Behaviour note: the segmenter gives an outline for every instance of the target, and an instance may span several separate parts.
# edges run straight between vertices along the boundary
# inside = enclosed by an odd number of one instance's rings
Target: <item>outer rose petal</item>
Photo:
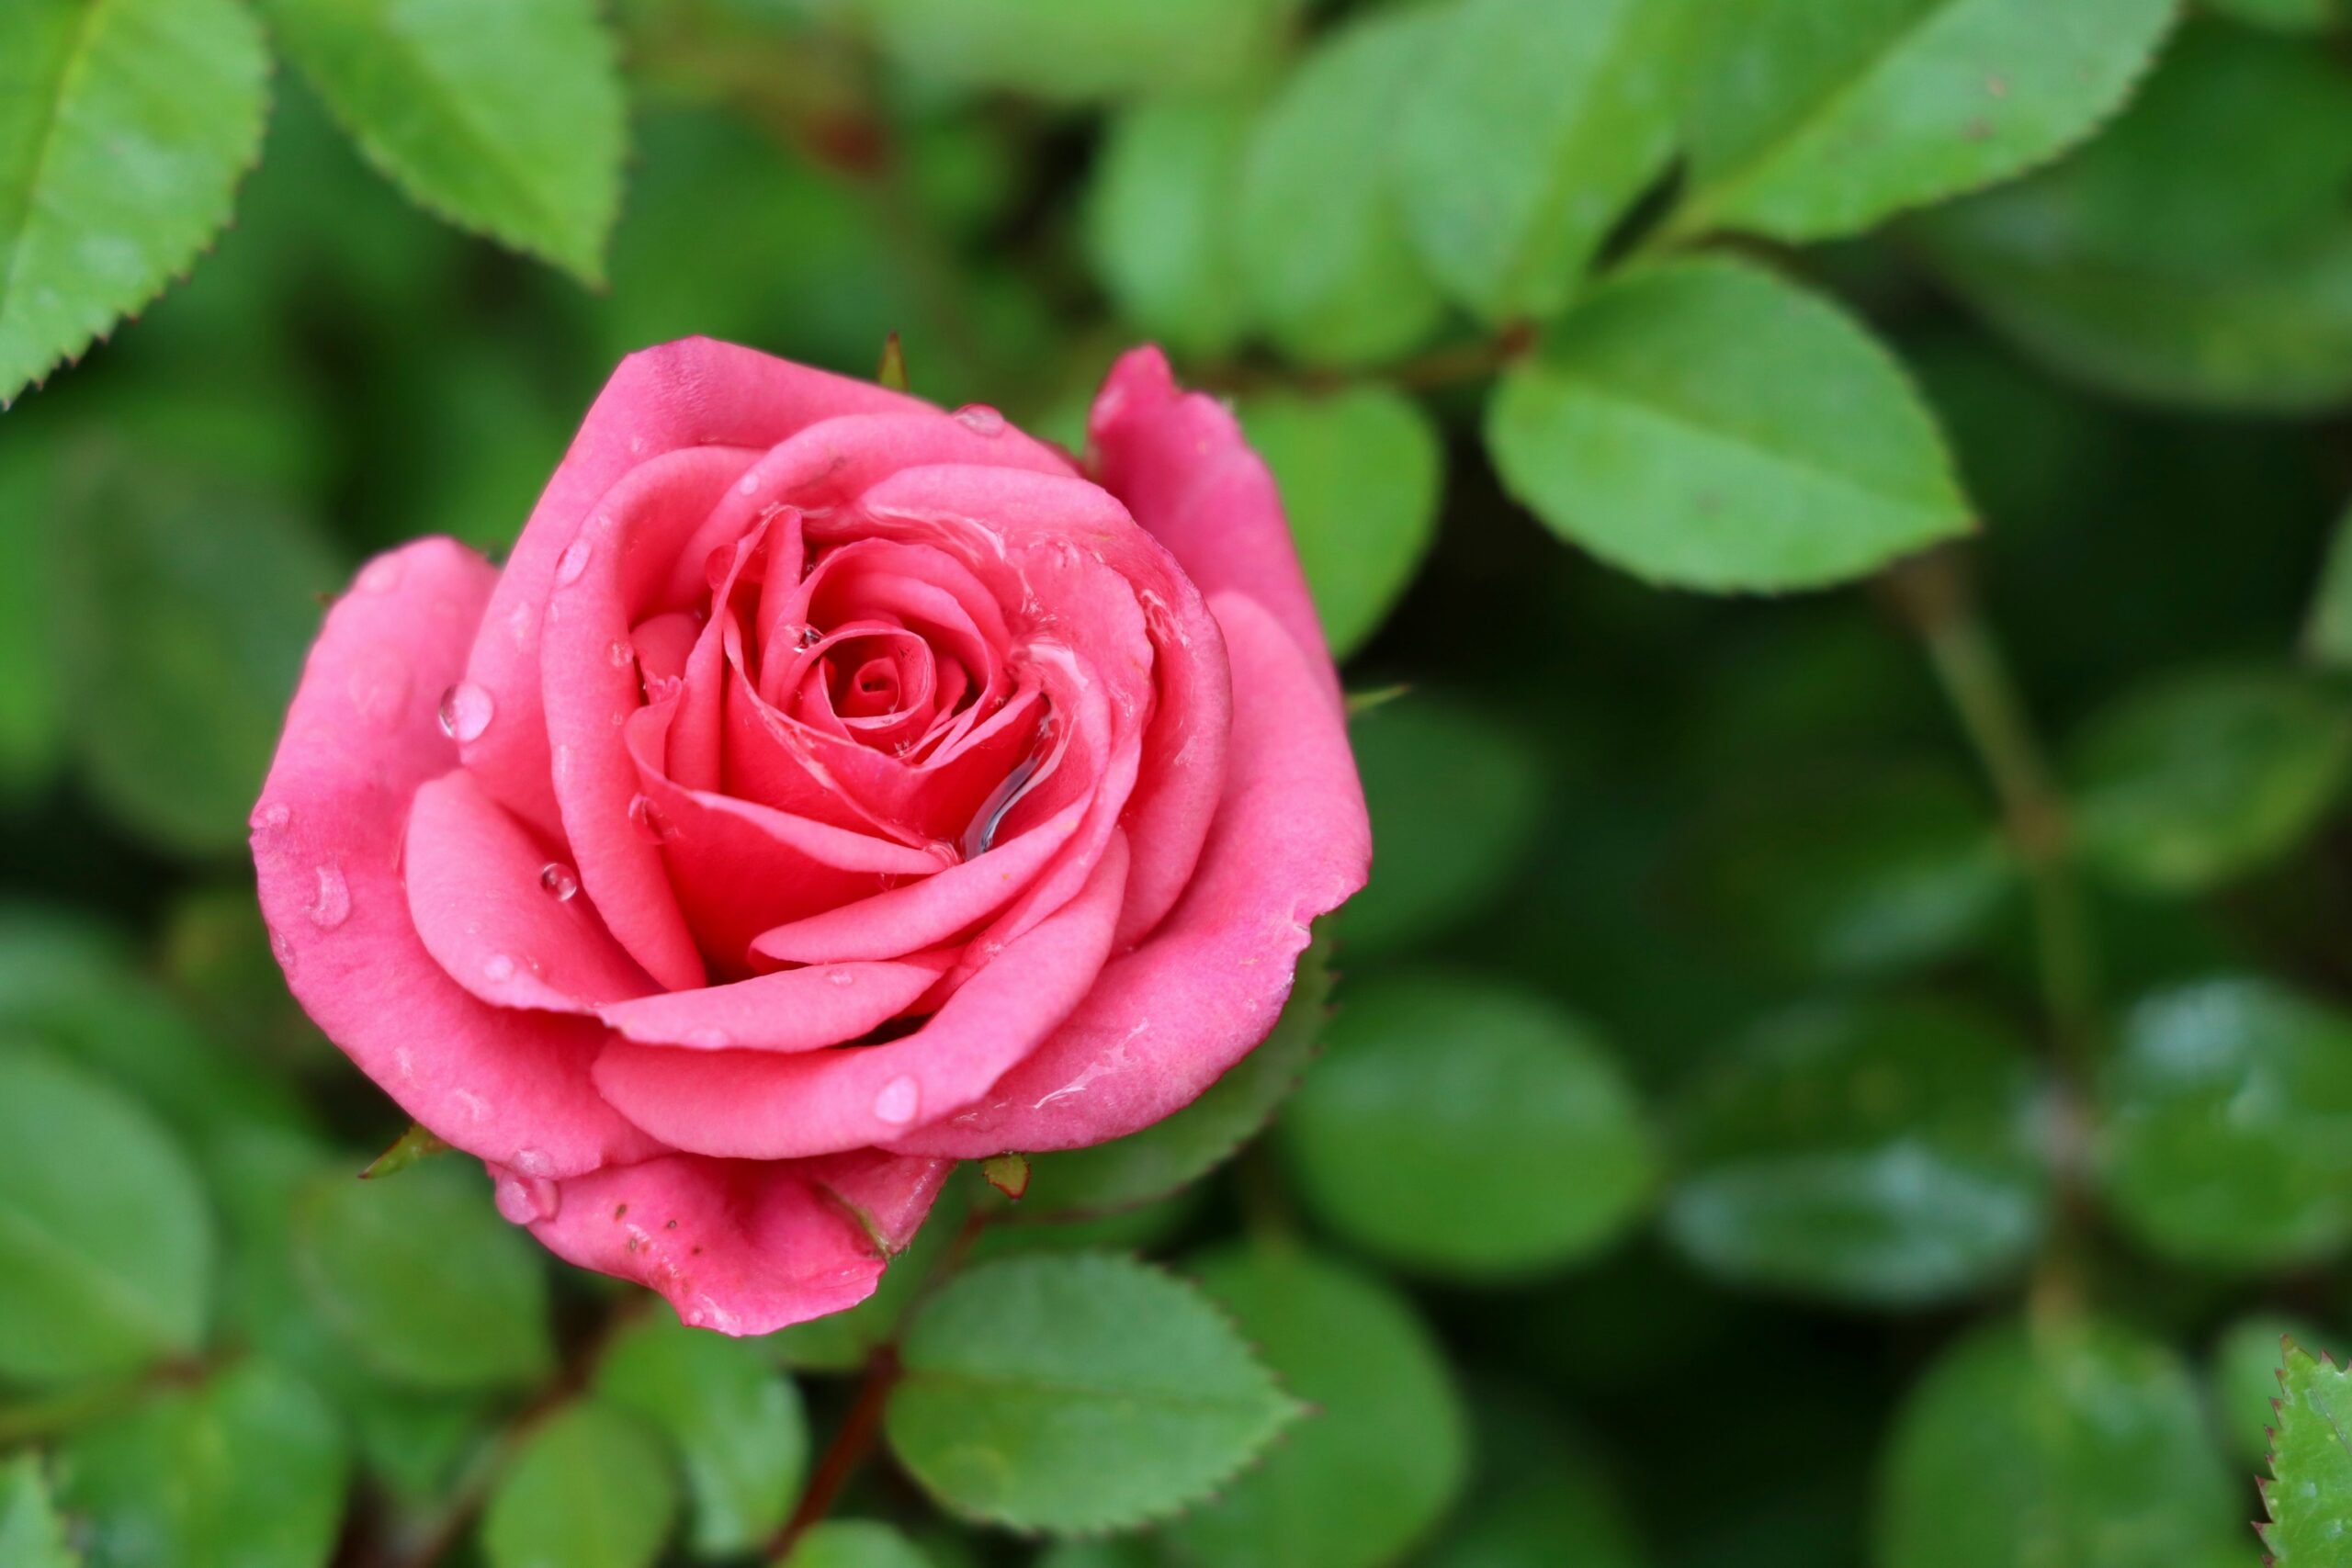
[[[738,1336],[758,1335],[854,1305],[871,1293],[884,1269],[883,1248],[902,1247],[925,1214],[951,1168],[949,1162],[866,1154],[839,1159],[756,1163],[674,1155],[607,1168],[557,1183],[552,1213],[529,1223],[541,1243],[573,1264],[643,1283],[667,1297],[684,1323]]]
[[[458,677],[496,573],[481,558],[447,539],[425,539],[372,561],[331,612],[311,652],[252,824],[260,901],[290,988],[320,1028],[416,1120],[456,1146],[541,1177],[571,1175],[615,1161],[640,1160],[660,1148],[605,1104],[590,1083],[586,1067],[604,1030],[589,1021],[491,1007],[469,995],[436,964],[415,931],[399,867],[411,800],[423,784],[457,766],[456,748],[437,726],[438,697]]]
[[[1049,1039],[1004,1076],[982,1103],[949,1121],[891,1141],[902,1152],[978,1158],[1005,1149],[1041,1150],[1090,1145],[1138,1130],[1185,1106],[1267,1035],[1288,995],[1312,919],[1334,908],[1364,885],[1371,859],[1370,829],[1340,713],[1305,653],[1254,600],[1227,593],[1212,599],[1247,698],[1237,705],[1224,795],[1196,873],[1183,898],[1142,947],[1108,964],[1082,1003]]]

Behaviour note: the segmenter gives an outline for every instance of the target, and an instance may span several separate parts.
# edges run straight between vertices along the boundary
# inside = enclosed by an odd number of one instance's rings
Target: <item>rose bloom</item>
[[[424,538],[369,562],[324,620],[251,826],[262,907],[292,991],[327,1035],[427,1130],[487,1163],[502,1212],[564,1258],[660,1291],[688,1323],[752,1335],[855,1304],[921,1223],[956,1158],[1098,1145],[1182,1109],[1266,1036],[1287,996],[1312,921],[1363,885],[1371,841],[1336,679],[1269,474],[1221,405],[1177,389],[1157,350],[1125,355],[1094,403],[1083,465],[977,406],[950,414],[906,395],[707,340],[685,340],[625,360],[594,404],[502,570],[447,538]]]

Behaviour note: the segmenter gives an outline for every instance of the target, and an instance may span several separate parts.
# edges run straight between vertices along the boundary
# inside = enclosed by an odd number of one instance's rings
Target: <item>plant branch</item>
[[[771,1541],[765,1553],[770,1560],[782,1562],[805,1532],[826,1517],[842,1489],[876,1447],[888,1398],[899,1377],[899,1368],[895,1344],[887,1342],[873,1352],[850,1410],[823,1453],[807,1488],[790,1518]]]

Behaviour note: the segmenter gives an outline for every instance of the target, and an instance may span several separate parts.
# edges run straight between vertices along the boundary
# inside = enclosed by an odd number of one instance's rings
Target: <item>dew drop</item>
[[[305,912],[315,925],[323,930],[332,930],[343,924],[350,913],[351,900],[347,884],[339,865],[330,861],[315,867],[316,886],[313,899],[305,908]]]
[[[542,891],[560,902],[568,902],[579,892],[579,883],[576,875],[570,868],[560,863],[549,862],[542,867],[538,879]]]
[[[483,973],[486,978],[493,984],[502,984],[511,979],[516,971],[515,962],[512,957],[503,953],[493,953],[483,962]]]
[[[656,843],[662,842],[667,835],[667,826],[650,796],[639,793],[631,799],[628,810],[629,819],[646,838]]]
[[[285,932],[273,931],[270,935],[270,943],[273,953],[283,968],[290,973],[296,962],[296,951],[291,939]]]
[[[260,807],[250,820],[249,826],[257,829],[280,830],[287,827],[291,818],[290,808],[280,803],[270,803]]]
[[[462,682],[445,690],[438,707],[439,723],[444,734],[467,744],[479,738],[488,728],[494,711],[493,702],[487,691],[472,682]]]
[[[585,571],[594,547],[586,538],[578,538],[569,545],[560,557],[555,569],[554,580],[559,586],[567,586],[576,581]]]
[[[913,1120],[919,1105],[920,1087],[912,1077],[901,1076],[889,1081],[878,1093],[873,1106],[874,1114],[878,1120],[896,1125],[902,1125]]]
[[[854,972],[844,968],[836,968],[827,971],[826,977],[828,982],[836,987],[846,987],[854,985],[856,977]]]
[[[953,418],[978,435],[991,437],[1001,434],[1007,426],[1001,412],[985,404],[970,404],[957,410]]]
[[[495,1203],[501,1216],[516,1225],[554,1219],[560,1209],[560,1190],[557,1183],[543,1177],[508,1174],[500,1178],[495,1185]]]
[[[607,652],[608,660],[612,666],[617,669],[626,669],[634,659],[634,653],[628,642],[623,639],[616,639],[609,645]]]
[[[387,592],[399,586],[402,573],[402,564],[396,557],[381,557],[369,562],[358,575],[357,585],[364,592],[376,594]]]
[[[739,493],[747,496],[756,493],[761,487],[761,476],[755,470],[745,474],[740,481],[737,488]]]

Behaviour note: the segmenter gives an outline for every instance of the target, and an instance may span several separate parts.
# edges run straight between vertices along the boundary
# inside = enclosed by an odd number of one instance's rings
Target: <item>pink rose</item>
[[[503,1211],[567,1260],[653,1286],[693,1325],[754,1334],[854,1304],[922,1221],[955,1158],[1089,1145],[1138,1130],[1187,1104],[1264,1037],[1284,1001],[1309,923],[1363,886],[1371,847],[1336,681],[1268,473],[1216,402],[1178,390],[1156,350],[1127,355],[1094,404],[1087,468],[978,407],[951,415],[906,396],[703,339],[632,355],[599,397],[502,570],[446,538],[422,540],[370,562],[325,619],[252,825],[262,905],[292,990],[323,1030],[419,1122],[489,1165]]]

